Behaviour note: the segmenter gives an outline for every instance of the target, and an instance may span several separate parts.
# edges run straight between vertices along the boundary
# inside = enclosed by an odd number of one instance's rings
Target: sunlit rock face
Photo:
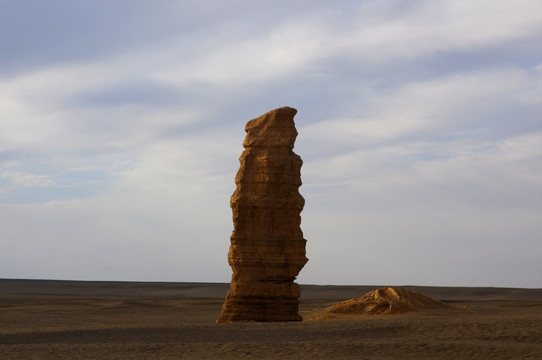
[[[293,118],[298,110],[288,107],[281,107],[248,122],[245,129],[247,134],[243,144],[245,149],[240,158],[240,168],[235,179],[237,187],[231,198],[230,204],[232,209],[234,226],[228,260],[233,272],[230,289],[227,294],[218,322],[239,321],[299,321],[303,319],[298,313],[298,298],[300,294],[300,286],[293,281],[308,260],[305,255],[306,242],[300,227],[301,219],[300,214],[304,206],[304,200],[297,190],[301,185],[300,171],[302,164],[301,158],[292,151],[297,134]]]
[[[342,316],[349,316],[356,315],[360,316],[381,315],[397,315],[421,310],[438,308],[442,309],[448,307],[444,303],[418,292],[401,288],[387,287],[371,291],[361,297],[344,301],[331,306],[324,312],[315,316],[310,320],[323,320],[336,319]]]

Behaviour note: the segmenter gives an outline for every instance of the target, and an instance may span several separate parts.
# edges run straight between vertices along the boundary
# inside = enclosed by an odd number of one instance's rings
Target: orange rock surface
[[[333,318],[335,314],[342,315],[394,315],[421,310],[426,308],[447,307],[442,302],[415,291],[400,288],[384,287],[370,292],[361,297],[344,301],[329,307],[325,313],[316,317],[315,320],[323,320]]]
[[[292,151],[297,134],[293,118],[298,110],[288,107],[281,107],[248,122],[245,129],[247,134],[243,144],[245,149],[240,158],[240,168],[235,179],[237,187],[231,198],[230,204],[232,209],[234,226],[228,260],[233,272],[230,288],[227,294],[218,322],[239,321],[299,321],[303,319],[298,313],[298,298],[300,294],[300,286],[293,281],[308,260],[305,255],[306,241],[300,228],[301,219],[300,214],[304,206],[304,200],[297,190],[301,184],[300,171],[302,159]]]

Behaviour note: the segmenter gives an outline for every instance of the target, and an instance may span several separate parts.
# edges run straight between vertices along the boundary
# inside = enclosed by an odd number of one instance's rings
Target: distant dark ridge
[[[166,282],[98,281],[50,280],[16,279],[0,279],[0,294],[41,295],[58,295],[80,297],[126,297],[149,298],[223,298],[229,287],[228,283]]]
[[[542,289],[509,288],[497,287],[457,287],[435,286],[413,286],[409,285],[405,286],[387,285],[364,285],[360,286],[346,285],[327,285],[323,286],[317,285],[301,285],[302,293],[301,299],[317,299],[344,300],[359,297],[373,290],[384,287],[398,287],[422,293],[430,297],[440,300],[447,300],[451,301],[458,300],[527,300],[542,301]]]
[[[149,298],[196,298],[223,299],[229,287],[229,283],[181,282],[86,281],[60,280],[7,279],[0,279],[0,294],[23,295],[46,295],[51,296],[58,295],[80,297],[126,297]],[[523,300],[542,301],[542,289],[505,288],[489,287],[454,287],[432,286],[399,286],[406,289],[417,291],[439,300]],[[301,300],[321,299],[326,300],[344,300],[358,297],[372,290],[391,285],[301,285]]]

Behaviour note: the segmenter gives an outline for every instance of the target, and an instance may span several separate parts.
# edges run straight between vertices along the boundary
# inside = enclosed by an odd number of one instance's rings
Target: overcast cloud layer
[[[29,278],[228,282],[232,273],[226,261],[232,225],[230,205],[246,121],[283,105],[297,108],[296,124],[299,132],[295,150],[304,160],[301,192],[307,202],[301,217],[309,261],[299,276],[300,283],[542,287],[542,4],[539,0],[293,1],[66,1],[0,1],[0,278]]]

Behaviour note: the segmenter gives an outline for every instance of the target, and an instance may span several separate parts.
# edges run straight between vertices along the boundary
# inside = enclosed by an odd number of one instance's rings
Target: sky
[[[299,110],[294,120],[299,133],[294,151],[303,158],[301,193],[307,202],[301,216],[309,261],[297,279],[302,284],[327,284],[542,287],[542,13],[540,0],[405,0],[271,1],[84,0],[0,1],[0,278],[207,282],[230,282],[231,271],[226,258],[233,225],[229,199],[234,190],[246,122],[274,108],[288,105]]]

